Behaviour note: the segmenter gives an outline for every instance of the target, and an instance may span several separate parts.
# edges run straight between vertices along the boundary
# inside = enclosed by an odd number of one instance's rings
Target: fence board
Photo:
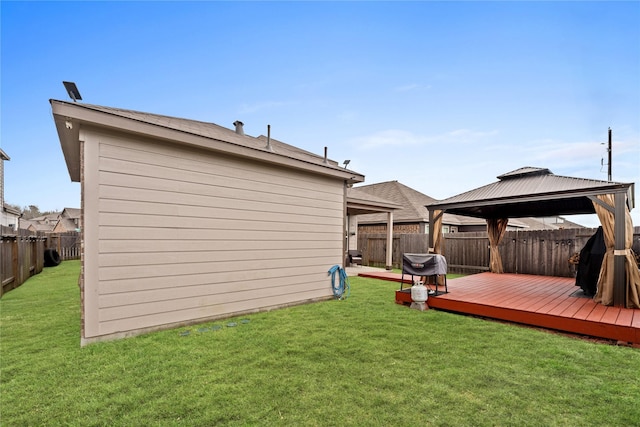
[[[575,276],[575,265],[568,263],[571,256],[579,252],[597,229],[574,229],[519,231],[507,231],[499,247],[505,272],[548,276],[571,277]],[[470,232],[466,233],[444,233],[443,254],[447,260],[449,273],[476,273],[480,271],[488,271],[490,258],[487,232]],[[359,233],[358,238],[358,247],[363,253],[363,264],[373,266],[385,266],[386,236],[383,234],[369,234]],[[426,253],[428,246],[428,234],[394,234],[393,266],[401,269],[403,253]],[[636,254],[640,252],[640,227],[634,227],[633,249]]]
[[[48,234],[47,239],[46,248],[55,249],[60,256],[61,260],[81,259],[81,242],[80,233],[73,231],[67,231],[69,232],[52,233]]]
[[[41,272],[44,266],[44,254],[45,248],[51,248],[57,250],[62,260],[79,259],[81,254],[80,236],[78,232],[51,233],[33,232],[26,230],[15,230],[11,228],[0,226],[0,297],[9,291],[18,287],[32,276]]]

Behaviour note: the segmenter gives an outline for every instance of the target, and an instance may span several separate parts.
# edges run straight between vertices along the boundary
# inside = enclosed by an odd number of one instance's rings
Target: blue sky
[[[232,129],[234,120],[244,121],[247,135],[265,134],[269,123],[272,137],[321,155],[327,145],[330,159],[351,161],[349,167],[365,175],[367,184],[395,180],[440,200],[495,181],[498,175],[524,166],[545,167],[560,175],[607,180],[605,145],[609,126],[613,131],[613,181],[640,183],[640,2],[126,2],[1,2],[1,147],[12,159],[5,163],[5,201],[22,206],[36,204],[44,211],[80,206],[80,184],[70,182],[51,115],[49,98],[67,100],[62,80],[76,81],[84,102],[213,122]],[[640,225],[640,199],[636,190],[637,208],[633,210],[634,225]],[[586,225],[597,225],[596,215],[579,218]]]

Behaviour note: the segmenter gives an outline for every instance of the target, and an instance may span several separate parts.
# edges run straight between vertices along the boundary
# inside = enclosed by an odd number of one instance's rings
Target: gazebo
[[[444,212],[486,219],[490,245],[490,271],[497,273],[503,272],[498,246],[506,230],[508,218],[582,214],[597,214],[603,228],[607,249],[603,262],[594,300],[604,305],[623,306],[629,308],[640,308],[640,274],[631,249],[633,242],[633,225],[629,211],[634,208],[634,183],[620,183],[555,175],[547,168],[524,167],[496,177],[499,181],[460,194],[427,206],[432,231],[429,236],[429,249],[435,253],[441,253],[441,232],[442,216]]]

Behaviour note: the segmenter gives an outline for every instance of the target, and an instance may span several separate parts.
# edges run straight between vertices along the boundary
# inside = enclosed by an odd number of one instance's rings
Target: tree
[[[42,212],[37,205],[32,205],[21,207],[18,205],[11,204],[9,203],[5,203],[4,206],[14,209],[22,214],[22,218],[27,220],[47,215],[54,214],[60,213],[56,211],[46,211]]]
[[[23,218],[28,219],[29,219],[37,217],[42,216],[42,212],[41,214],[39,207],[36,205],[28,205],[30,206],[24,208],[23,213]]]

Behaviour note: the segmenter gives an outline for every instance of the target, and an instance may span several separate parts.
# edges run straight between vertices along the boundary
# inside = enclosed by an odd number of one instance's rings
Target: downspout
[[[342,265],[345,269],[347,265],[347,256],[349,242],[348,222],[347,196],[348,183],[345,179],[343,186],[343,228],[342,226],[343,237],[342,242],[343,240]]]

